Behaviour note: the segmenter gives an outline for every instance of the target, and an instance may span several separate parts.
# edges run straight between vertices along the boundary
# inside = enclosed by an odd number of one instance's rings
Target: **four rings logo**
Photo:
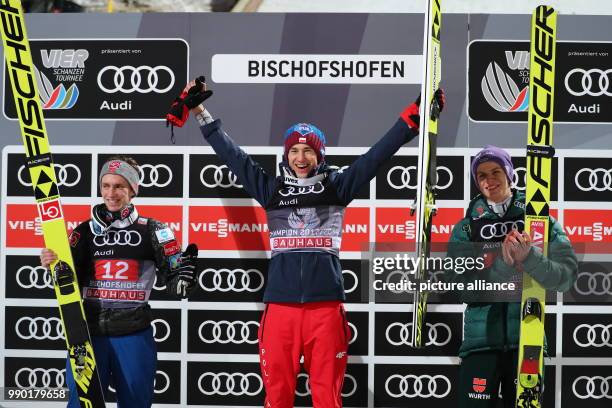
[[[346,294],[354,292],[357,287],[359,283],[357,275],[354,271],[346,269],[342,271],[342,276],[344,277],[347,275],[351,276],[351,278],[354,282],[352,286],[348,287],[346,284],[346,279],[344,279],[345,285],[344,289]]]
[[[593,169],[589,168],[582,168],[575,174],[574,180],[576,187],[580,190],[585,192],[592,191],[602,192],[605,191],[612,191],[612,169],[598,168]]]
[[[134,230],[125,230],[111,230],[102,235],[96,235],[93,242],[97,246],[115,245],[124,246],[130,246],[134,247],[139,245],[142,241],[142,238],[139,232]]]
[[[385,385],[385,389],[388,395],[394,398],[399,398],[403,397],[412,398],[443,398],[450,394],[451,388],[451,382],[445,375],[413,375],[411,374],[403,376],[398,374],[394,374],[387,378]]]
[[[51,368],[47,369],[39,368],[33,368],[23,367],[16,372],[15,377],[15,383],[18,388],[59,388],[65,386],[65,369],[61,369]]]
[[[161,65],[153,67],[145,65],[137,67],[128,65],[120,67],[111,65],[107,66],[100,70],[97,76],[97,83],[100,89],[106,93],[112,94],[118,92],[127,94],[137,92],[143,94],[153,92],[162,94],[167,92],[174,86],[175,78],[173,71],[169,67]]]
[[[77,165],[73,164],[61,164],[53,163],[53,167],[55,170],[56,180],[58,186],[73,187],[78,184],[81,179],[81,171]],[[18,182],[25,187],[30,187],[32,186],[31,182],[24,180],[23,173],[25,169],[24,164],[18,168],[17,174]]]
[[[279,190],[279,194],[285,197],[292,196],[304,195],[309,194],[318,194],[322,193],[325,189],[324,185],[320,181],[315,184],[307,186],[290,186],[283,188]]]
[[[604,376],[595,376],[591,377],[585,376],[579,376],[573,381],[572,388],[573,394],[580,399],[612,399],[612,376],[602,377]]]
[[[516,189],[520,191],[524,191],[526,189],[525,185],[526,185],[525,179],[526,175],[526,168],[524,167],[515,167],[514,171],[512,184],[511,187]]]
[[[198,332],[200,338],[204,343],[211,344],[215,343],[224,344],[232,343],[233,344],[256,344],[258,341],[257,335],[259,327],[259,322],[255,321],[232,321],[222,320],[220,321],[206,320],[199,325]]]
[[[305,397],[311,394],[311,390],[309,382],[309,378],[308,374],[300,373],[297,377],[297,381],[295,394],[300,397]],[[356,393],[357,389],[357,381],[355,377],[349,374],[345,373],[344,378],[343,388],[341,394],[343,398],[347,398],[352,396]]]
[[[480,235],[482,239],[487,240],[494,238],[501,238],[507,235],[511,230],[515,229],[519,231],[523,231],[524,227],[524,220],[518,220],[516,221],[500,222],[492,224],[488,224],[483,226],[480,231]]]
[[[405,189],[415,190],[417,187],[418,178],[417,177],[417,170],[416,166],[408,166],[408,167],[397,165],[398,166],[391,167],[387,173],[386,179],[389,186],[396,190]],[[453,182],[453,175],[450,169],[445,166],[437,166],[437,172],[436,189],[440,190],[444,190],[451,186]],[[439,184],[442,179],[443,183]]]
[[[574,343],[583,348],[590,347],[612,347],[611,337],[612,329],[612,324],[605,325],[603,324],[579,324],[574,330],[573,335]]]
[[[612,69],[603,70],[601,69],[590,69],[574,68],[567,73],[564,80],[566,90],[573,96],[581,96],[586,95],[595,97],[604,95],[609,97],[612,96],[612,91],[610,77],[612,73]]]
[[[60,319],[56,317],[45,318],[43,317],[31,317],[25,316],[16,321],[15,327],[15,331],[18,337],[24,340],[55,340],[64,339],[63,327]]]
[[[154,394],[161,394],[165,392],[169,389],[170,383],[170,378],[168,374],[161,370],[157,370],[154,379]],[[114,393],[117,392],[115,388],[109,385],[109,390]]]
[[[16,275],[16,281],[19,286],[24,289],[42,289],[46,288],[53,289],[53,285],[51,275],[47,270],[47,269],[39,265],[34,267],[28,265],[24,265],[17,270]],[[23,277],[27,275],[27,278]]]
[[[263,388],[263,382],[260,376],[255,373],[235,373],[221,372],[217,373],[209,372],[204,372],[198,379],[197,383],[199,391],[203,394],[208,396],[215,395],[225,396],[229,395],[236,396],[254,396],[260,394]]]
[[[200,173],[199,177],[202,184],[203,185],[208,188],[229,188],[233,187],[238,188],[242,188],[243,186],[237,183],[237,176],[228,169],[227,165],[219,165],[210,164],[203,167]]]
[[[612,295],[612,272],[607,273],[603,272],[580,272],[577,277],[574,288],[577,293],[584,296],[591,295],[595,295],[599,296],[606,295]]]
[[[139,167],[139,185],[143,187],[157,187],[162,188],[168,186],[171,182],[173,178],[173,173],[169,166],[162,164],[153,165],[151,164],[141,164]]]
[[[409,338],[412,331],[412,322],[406,323],[394,322],[388,326],[385,332],[385,336],[389,344],[396,346],[407,345],[411,345],[413,341]],[[426,323],[428,335],[428,341],[426,342],[426,346],[434,345],[435,346],[444,346],[450,342],[452,338],[451,328],[446,323]],[[399,331],[393,329],[397,327]],[[397,333],[400,337],[395,337]]]
[[[158,343],[162,342],[166,340],[170,337],[171,331],[170,326],[168,322],[162,319],[154,319],[151,323],[153,334],[154,340]]]
[[[263,273],[256,269],[228,269],[224,268],[218,269],[206,268],[199,276],[199,283],[203,290],[210,292],[218,291],[221,292],[256,292],[262,289],[265,282]]]

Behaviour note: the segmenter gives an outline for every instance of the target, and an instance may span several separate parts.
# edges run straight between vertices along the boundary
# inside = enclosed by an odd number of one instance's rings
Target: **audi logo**
[[[612,169],[597,168],[593,169],[589,168],[583,168],[578,171],[575,176],[574,181],[577,188],[584,192],[593,191],[602,192],[607,190],[612,192]]]
[[[143,187],[157,187],[162,188],[168,186],[171,182],[173,178],[173,174],[169,166],[162,164],[153,165],[149,164],[139,165],[139,185]]]
[[[168,374],[160,370],[156,370],[156,374],[154,380],[154,390],[153,390],[155,394],[161,394],[168,390],[168,389],[170,385],[170,380]],[[164,386],[160,388],[158,388],[159,383],[158,382],[158,378],[163,378],[163,382]],[[116,393],[116,389],[113,387],[109,385],[109,387],[108,387],[111,392]]]
[[[154,381],[154,393],[157,394],[161,394],[168,390],[168,389],[170,385],[170,380],[169,376],[165,372],[158,370],[156,370],[156,375]],[[163,378],[163,382],[164,386],[160,388],[158,388],[158,378]]]
[[[15,375],[15,383],[18,388],[59,388],[64,386],[65,369],[61,369],[51,368],[47,369],[39,368],[31,368],[25,367],[18,370]]]
[[[387,182],[389,186],[396,190],[407,189],[415,190],[417,187],[417,170],[416,166],[410,166],[406,167],[399,165],[391,168],[387,174]],[[436,170],[437,177],[436,182],[436,190],[442,190],[446,189],[453,183],[453,175],[450,169],[445,166],[438,166]],[[438,184],[441,172],[445,173],[448,178],[447,184],[439,185]],[[397,174],[399,174],[399,179],[400,183],[396,183],[392,180],[397,180]]]
[[[580,324],[574,329],[573,336],[574,342],[579,346],[584,348],[589,346],[598,347],[612,347],[611,338],[612,324],[605,325],[601,324],[595,324],[591,325],[587,324]],[[579,340],[579,337],[586,340],[584,341]]]
[[[501,238],[507,235],[513,229],[521,231],[524,227],[524,220],[518,220],[513,222],[514,221],[501,222],[485,225],[481,228],[480,233],[482,239],[487,240],[494,238]]]
[[[514,169],[513,180],[511,186],[511,187],[517,189],[515,190],[524,191],[526,188],[525,178],[526,176],[526,167],[517,167]],[[520,187],[519,185],[520,182]]]
[[[144,65],[137,67],[127,65],[122,67],[114,66],[108,66],[99,71],[97,78],[97,83],[100,89],[106,93],[110,94],[119,92],[127,94],[137,92],[142,94],[153,92],[161,94],[167,92],[174,86],[175,80],[174,74],[170,68],[162,65],[154,67]],[[167,72],[167,86],[159,89],[160,81],[160,76],[165,77]],[[112,83],[112,87],[108,88],[103,83]],[[108,81],[109,77],[112,81]]]
[[[604,273],[606,272],[580,272],[577,277],[574,288],[577,293],[581,295],[612,295],[612,272]],[[586,279],[586,289],[584,282]]]
[[[256,344],[258,341],[257,335],[259,326],[259,322],[255,321],[231,321],[224,320],[218,321],[206,320],[198,327],[198,333],[201,340],[205,343],[210,344],[215,343],[226,344],[230,343],[237,344]],[[204,333],[209,334],[207,337]]]
[[[158,280],[157,275],[156,275],[154,280],[153,289],[161,291],[166,289],[166,285],[161,286],[157,286]]]
[[[212,188],[229,188],[233,187],[238,188],[242,188],[243,186],[237,183],[237,176],[229,170],[229,168],[225,165],[218,166],[216,165],[211,164],[204,166],[200,172],[200,181],[205,187]]]
[[[410,337],[412,330],[413,322],[406,323],[394,322],[387,327],[385,334],[387,340],[390,344],[395,346],[408,345],[412,344]],[[452,337],[451,329],[446,323],[426,323],[427,333],[428,339],[425,346],[435,345],[433,346],[445,346],[451,341]],[[400,330],[392,330],[397,327]]]
[[[589,96],[600,96],[604,95],[608,96],[612,96],[612,93],[610,89],[610,79],[609,77],[612,72],[612,69],[603,70],[599,69],[590,69],[586,70],[581,68],[574,68],[567,73],[565,77],[565,86],[567,90],[571,95],[578,96],[588,95]],[[581,87],[580,89],[573,89],[570,85],[570,81],[574,77],[578,77]],[[574,81],[574,86],[577,84]]]
[[[256,292],[263,288],[265,282],[263,273],[256,269],[232,269],[232,270],[224,268],[218,269],[207,268],[199,275],[199,284],[205,291],[210,292],[216,291],[225,292]],[[210,281],[204,281],[205,275],[212,275],[212,286]],[[226,275],[225,279],[222,278]]]
[[[171,331],[169,323],[162,319],[154,319],[151,323],[153,334],[154,340],[159,343],[164,341],[168,339]],[[156,336],[160,335],[160,337],[159,338]],[[163,332],[163,335],[159,334]]]
[[[352,279],[354,283],[353,284],[350,288],[347,288],[345,284],[345,293],[352,293],[357,287],[359,282],[356,273],[351,270],[342,270],[342,276],[349,275]]]
[[[139,232],[134,230],[125,230],[111,230],[102,235],[96,235],[93,241],[96,246],[116,245],[123,246],[129,246],[136,247],[142,242],[142,238]]]
[[[55,171],[57,186],[73,187],[78,184],[81,178],[81,172],[78,166],[74,164],[67,164],[63,165],[61,164],[53,163],[53,167]],[[23,175],[23,171],[25,170],[25,166],[23,165],[19,167],[17,174],[18,181],[25,187],[31,187],[32,183],[24,180]]]
[[[358,335],[358,331],[357,328],[353,323],[349,322],[348,321],[348,325],[351,332],[351,337],[349,341],[349,345],[354,343],[357,339]]]
[[[318,194],[322,193],[325,189],[324,185],[320,182],[313,185],[303,186],[290,186],[283,188],[279,190],[279,194],[285,197],[292,196],[304,195],[309,194]]]
[[[18,285],[22,288],[27,289],[33,289],[31,288],[41,289],[48,288],[53,289],[53,285],[51,275],[46,268],[41,266],[37,266],[33,267],[28,265],[26,265],[19,268],[16,273],[16,281]],[[24,276],[23,278],[22,273],[26,273],[27,278],[25,283],[23,282]]]
[[[217,373],[209,372],[204,372],[198,379],[198,388],[202,394],[209,396],[216,395],[226,396],[227,395],[240,396],[244,395],[249,396],[254,396],[259,394],[263,388],[263,382],[260,376],[255,373],[233,373],[221,372]],[[250,380],[254,381],[252,384]]]
[[[305,397],[311,394],[311,391],[309,383],[309,378],[308,374],[300,373],[297,377],[297,381],[295,394],[301,397]],[[342,389],[341,396],[345,398],[350,397],[356,393],[357,389],[357,381],[354,376],[345,373],[344,378],[344,384]],[[350,385],[349,391],[345,391],[346,388],[350,381]]]
[[[574,381],[572,385],[572,389],[575,396],[580,399],[600,399],[604,398],[608,399],[612,399],[611,387],[612,383],[612,376],[605,377],[601,376],[595,376],[591,377],[585,376],[579,376]],[[577,389],[580,384],[579,390]]]
[[[409,398],[432,398],[444,398],[451,392],[451,384],[449,379],[443,375],[414,375],[410,374],[404,376],[397,374],[388,377],[385,383],[385,389],[388,395],[394,398],[406,397]]]
[[[64,338],[64,334],[61,320],[56,317],[45,318],[43,317],[30,317],[26,316],[20,318],[15,325],[15,330],[18,337],[24,340],[58,340]]]

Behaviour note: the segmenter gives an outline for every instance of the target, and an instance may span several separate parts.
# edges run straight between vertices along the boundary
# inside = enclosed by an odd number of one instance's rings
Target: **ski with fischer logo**
[[[536,8],[532,16],[530,55],[529,101],[528,120],[526,191],[525,230],[532,237],[532,245],[539,247],[546,257],[549,231],[549,216],[552,162],[555,151],[553,144],[553,127],[557,13],[552,7],[541,5]],[[543,407],[544,336],[544,327],[546,290],[527,274],[523,272],[523,286],[521,304],[521,316],[517,382],[516,407],[523,408],[539,408]]]
[[[26,153],[26,161],[36,201],[46,247],[51,249],[57,254],[59,259],[52,267],[52,279],[57,300],[73,376],[77,387],[80,406],[86,408],[105,408],[105,402],[76,277],[60,200],[60,196],[40,101],[21,2],[17,0],[0,0],[0,22],[6,68],[6,78],[10,79],[19,120],[22,138]]]
[[[437,181],[436,158],[438,122],[440,110],[438,105],[434,98],[434,93],[438,89],[441,78],[441,44],[440,40],[441,24],[441,0],[427,0],[427,6],[425,14],[423,55],[423,80],[421,84],[420,123],[418,162],[418,181],[416,198],[411,210],[411,215],[416,213],[416,234],[417,258],[423,260],[430,256],[431,245],[431,233],[432,219],[436,212],[435,187]],[[423,336],[427,306],[427,298],[428,292],[419,290],[417,282],[417,289],[414,293],[411,345],[416,348],[424,347]],[[419,262],[415,275],[415,282],[427,280],[426,262]]]

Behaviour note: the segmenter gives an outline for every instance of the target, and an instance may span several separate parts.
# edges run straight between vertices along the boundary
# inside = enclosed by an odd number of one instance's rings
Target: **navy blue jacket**
[[[344,207],[348,206],[362,186],[374,178],[379,167],[389,159],[404,144],[415,137],[417,133],[410,129],[402,119],[398,120],[382,138],[342,173],[329,169],[325,163],[321,163],[316,170],[321,185],[325,190],[325,194],[305,194],[304,188],[298,195],[297,187],[288,187],[283,176],[277,177],[267,174],[262,167],[251,159],[221,128],[221,121],[217,120],[201,127],[202,134],[212,147],[218,156],[238,178],[244,189],[268,212],[268,224],[271,225],[271,214],[277,215],[279,211],[286,211],[290,216],[289,224],[303,228],[308,227],[308,221],[296,224],[295,216],[304,218],[304,211],[314,209],[309,218],[320,216],[326,219],[335,217],[340,219],[340,236]],[[269,267],[264,302],[299,302],[299,303],[345,299],[340,262],[336,250],[303,249],[273,252]],[[320,209],[325,206],[341,209],[337,211],[329,211],[332,215],[322,213]],[[286,242],[292,238],[280,238]],[[288,167],[285,162],[280,167]],[[337,228],[337,221],[333,223]]]

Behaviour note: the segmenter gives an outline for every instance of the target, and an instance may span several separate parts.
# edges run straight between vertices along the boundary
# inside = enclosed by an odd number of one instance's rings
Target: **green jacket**
[[[467,292],[462,292],[462,299],[467,305],[464,317],[464,339],[459,352],[461,358],[473,352],[488,350],[505,350],[518,348],[520,327],[520,302],[478,302]],[[523,270],[548,290],[563,292],[569,290],[576,280],[578,264],[574,251],[561,225],[550,217],[548,254],[546,258],[538,249],[533,248],[522,264]],[[471,201],[465,218],[454,226],[449,243],[448,256],[454,258],[475,256],[474,245],[470,244],[470,229],[472,220],[498,222],[507,219],[524,218],[525,198],[524,193],[515,191],[506,215],[502,218],[489,209],[485,198],[479,195]],[[478,279],[484,279],[489,282],[506,282],[517,274],[517,270],[505,263],[501,255],[496,258],[489,268],[479,271],[471,271],[460,274],[450,271],[446,271],[447,280],[454,282],[462,282],[466,285]]]

